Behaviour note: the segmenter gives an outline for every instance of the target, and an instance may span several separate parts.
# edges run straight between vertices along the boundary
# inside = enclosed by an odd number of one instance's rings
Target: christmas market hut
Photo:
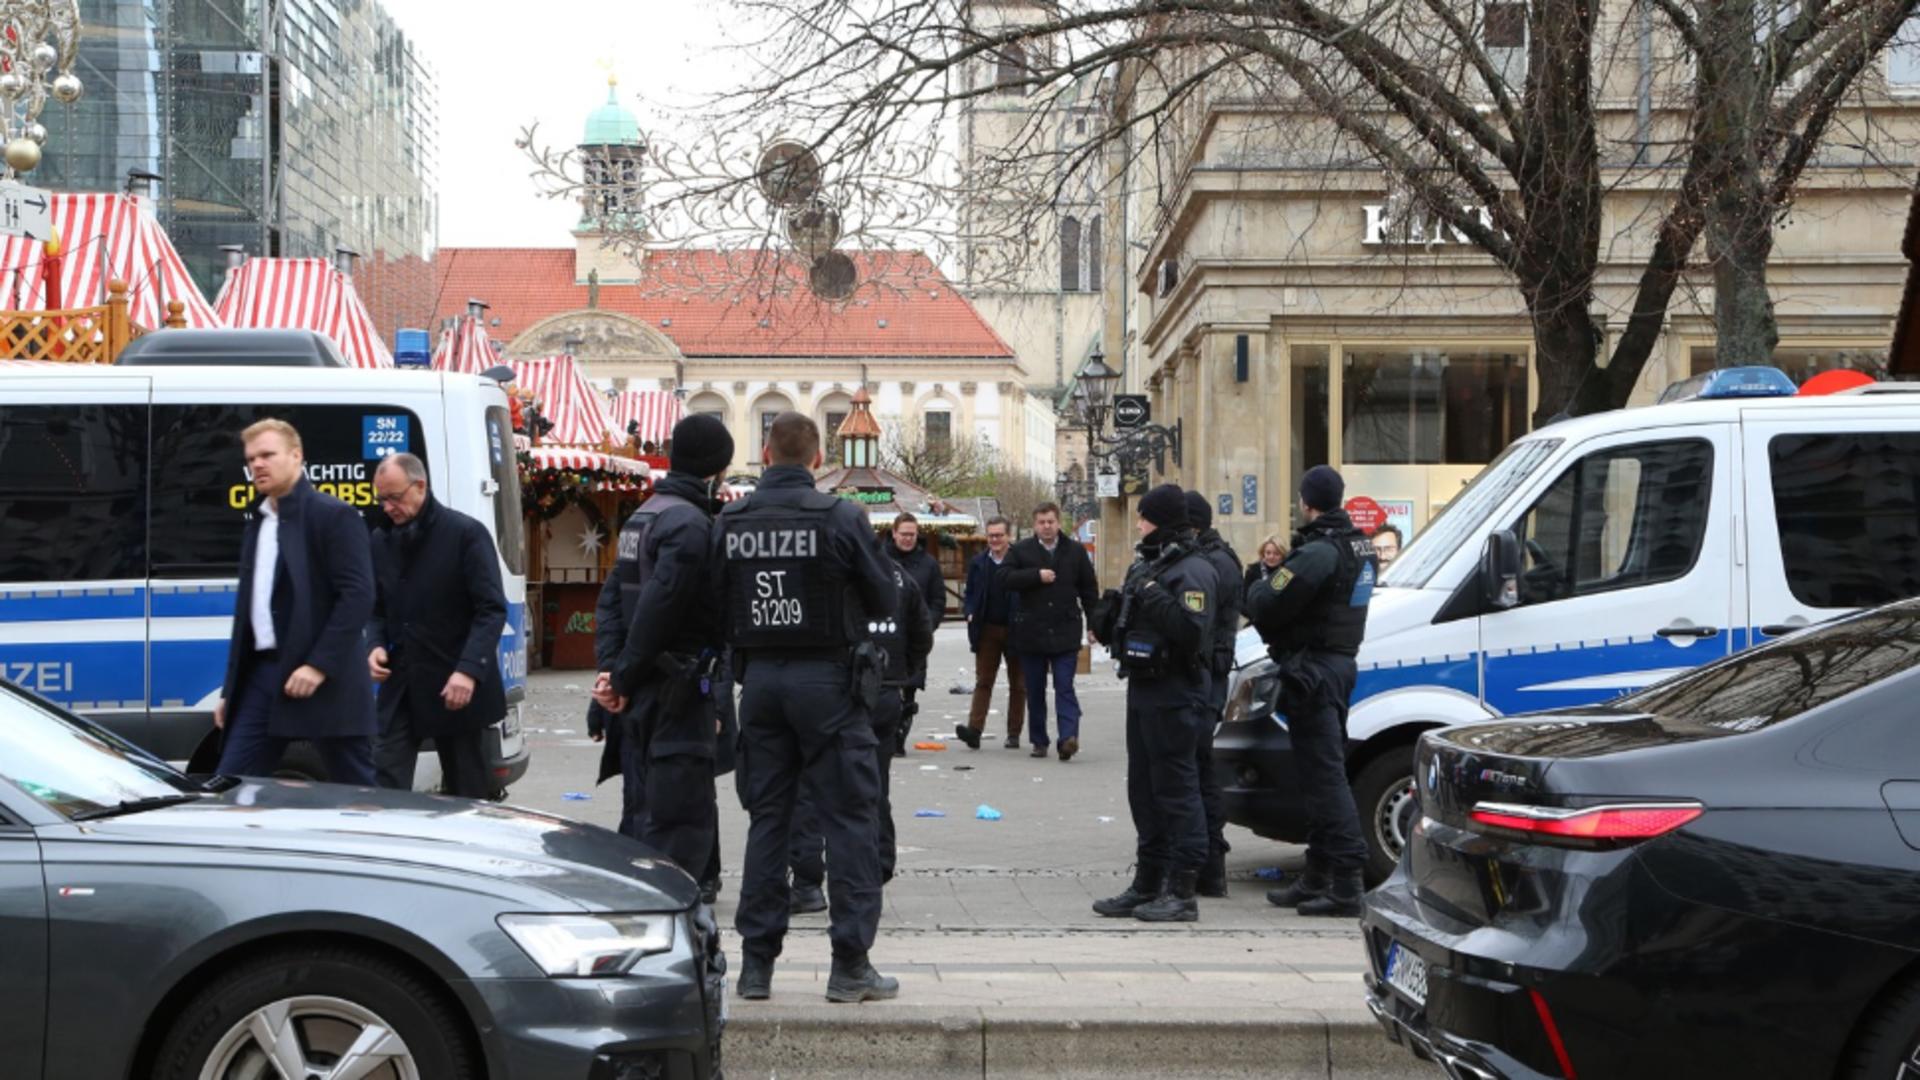
[[[394,367],[393,356],[352,283],[350,254],[342,251],[337,262],[319,258],[247,258],[233,250],[225,281],[213,307],[222,321],[230,327],[265,329],[306,329],[332,339],[350,366],[366,369]]]

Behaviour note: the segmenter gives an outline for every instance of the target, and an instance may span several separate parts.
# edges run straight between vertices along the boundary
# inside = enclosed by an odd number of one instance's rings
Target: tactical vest
[[[870,639],[883,650],[886,659],[882,674],[883,685],[891,687],[903,687],[911,680],[905,621],[909,607],[909,590],[914,587],[896,563],[891,568],[899,594],[895,611],[884,617],[869,620],[867,628]]]
[[[1330,545],[1338,558],[1336,571],[1302,615],[1287,628],[1284,651],[1312,650],[1352,656],[1357,654],[1364,636],[1367,608],[1378,573],[1377,564],[1370,541],[1355,528],[1321,533],[1307,542]]]
[[[1242,579],[1237,557],[1223,539],[1216,536],[1201,542],[1199,550],[1215,573],[1216,583],[1211,664],[1216,677],[1223,677],[1232,670],[1236,636],[1240,625],[1240,587]]]
[[[644,587],[650,578],[653,565],[647,541],[661,513],[676,506],[693,506],[688,500],[671,494],[656,494],[649,497],[625,522],[617,538],[617,560],[634,562],[636,569],[635,580],[622,588],[621,606],[629,627],[637,616],[639,600]]]
[[[733,645],[747,651],[821,651],[848,647],[864,636],[849,625],[848,572],[829,552],[830,514],[841,500],[809,489],[761,490],[725,508],[720,516],[721,550],[725,565],[728,638]]]

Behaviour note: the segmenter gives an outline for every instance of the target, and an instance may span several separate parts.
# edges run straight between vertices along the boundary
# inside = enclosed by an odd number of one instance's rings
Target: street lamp
[[[1105,363],[1103,353],[1096,348],[1082,369],[1078,377],[1079,385],[1085,392],[1091,431],[1096,432],[1103,427],[1113,400],[1113,395],[1122,376]]]

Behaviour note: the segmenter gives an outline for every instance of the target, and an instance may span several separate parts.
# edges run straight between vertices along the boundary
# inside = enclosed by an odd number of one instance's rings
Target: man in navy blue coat
[[[284,421],[267,418],[242,432],[248,470],[259,495],[243,541],[238,595],[222,698],[213,717],[225,736],[218,771],[225,775],[271,775],[289,744],[302,739],[316,747],[332,782],[374,785],[373,748],[377,725],[363,631],[373,610],[375,594],[367,526],[360,513],[340,500],[316,491],[305,478],[302,443],[298,431]]]

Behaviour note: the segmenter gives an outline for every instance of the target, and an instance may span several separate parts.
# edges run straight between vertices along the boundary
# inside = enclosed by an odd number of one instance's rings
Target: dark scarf
[[[671,471],[654,484],[655,494],[667,494],[679,497],[711,515],[717,513],[721,504],[716,497],[713,485],[707,480],[681,471]]]

